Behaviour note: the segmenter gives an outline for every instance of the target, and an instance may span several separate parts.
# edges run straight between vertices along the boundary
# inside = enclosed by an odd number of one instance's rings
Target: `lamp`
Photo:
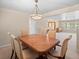
[[[42,15],[37,11],[39,11],[38,4],[38,0],[35,0],[35,14],[34,12],[31,16],[31,18],[35,20],[39,20],[43,18]]]

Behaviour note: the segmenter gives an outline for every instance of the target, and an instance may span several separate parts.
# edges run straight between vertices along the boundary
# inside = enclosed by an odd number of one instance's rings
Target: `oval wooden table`
[[[48,51],[56,46],[56,44],[60,43],[58,42],[60,41],[54,38],[48,38],[47,36],[39,34],[34,34],[32,35],[20,36],[20,38],[23,44],[24,44],[35,51],[36,52],[40,54],[41,55],[41,57],[36,58],[39,59],[46,59],[44,58],[40,58],[43,57],[42,55],[44,55],[48,52],[50,52]]]

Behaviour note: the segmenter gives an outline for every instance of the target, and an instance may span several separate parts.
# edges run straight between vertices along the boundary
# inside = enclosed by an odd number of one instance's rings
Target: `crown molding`
[[[0,11],[7,12],[11,12],[16,13],[20,14],[18,13],[28,15],[30,14],[27,13],[16,10],[5,8],[0,8]]]
[[[53,11],[46,13],[43,15],[47,17],[50,16],[61,14],[72,11],[79,10],[79,4],[78,4],[64,8]]]

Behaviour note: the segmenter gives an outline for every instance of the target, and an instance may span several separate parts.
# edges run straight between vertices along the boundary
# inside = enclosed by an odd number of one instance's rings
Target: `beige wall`
[[[28,19],[29,21],[28,14],[17,11],[5,9],[0,9],[0,46],[4,45],[9,44],[10,40],[10,39],[7,33],[8,32],[14,33],[15,35],[19,35],[21,28],[25,27],[28,32],[28,28],[29,24],[28,26],[29,22]]]

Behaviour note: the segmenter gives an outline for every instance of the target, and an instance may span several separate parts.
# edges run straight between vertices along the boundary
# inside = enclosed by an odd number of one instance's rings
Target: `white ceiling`
[[[40,9],[42,13],[44,13],[55,10],[62,8],[63,8],[77,4],[79,4],[79,0],[39,0],[38,4],[39,8]],[[27,13],[31,13],[34,9],[34,2],[35,4],[34,0],[0,0],[0,7],[2,8],[6,8],[15,10],[22,11]]]

